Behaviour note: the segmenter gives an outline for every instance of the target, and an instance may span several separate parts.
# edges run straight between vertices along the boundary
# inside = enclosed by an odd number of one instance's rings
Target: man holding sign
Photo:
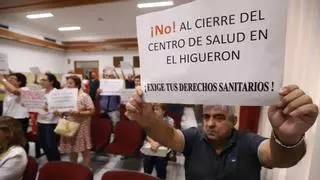
[[[277,90],[282,86],[283,71],[285,50],[286,16],[286,1],[270,0],[244,0],[240,1],[228,0],[200,0],[163,11],[137,16],[137,30],[139,50],[139,55],[141,62],[142,87],[144,88],[146,101],[161,103],[205,104],[252,105],[269,105],[277,102],[278,98]]]
[[[267,139],[251,133],[241,132],[234,129],[236,122],[233,107],[229,106],[204,106],[203,113],[203,129],[192,128],[181,131],[173,128],[169,126],[161,120],[156,118],[156,116],[152,109],[152,105],[143,101],[143,91],[138,87],[130,102],[126,104],[127,110],[126,115],[129,119],[137,121],[145,130],[149,136],[161,144],[178,152],[182,152],[186,158],[185,165],[186,180],[203,179],[213,179],[217,178],[222,180],[237,179],[256,180],[260,179],[260,174],[261,166],[270,168],[274,167],[285,168],[293,166],[299,162],[306,152],[306,145],[304,141],[304,135],[311,126],[315,123],[318,113],[318,107],[312,103],[312,99],[307,95],[296,85],[290,85],[281,89],[279,95],[283,98],[275,105],[270,107],[268,111],[269,120],[273,128],[273,134],[270,139]]]

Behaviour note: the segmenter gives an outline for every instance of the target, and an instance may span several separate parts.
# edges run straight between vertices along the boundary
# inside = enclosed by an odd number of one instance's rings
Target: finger
[[[283,124],[283,120],[280,118],[271,118],[274,117],[279,117],[283,116],[283,114],[281,110],[281,109],[278,108],[274,106],[270,107],[269,106],[268,113],[269,120],[273,128],[277,128]]]
[[[153,105],[150,103],[143,103],[142,107],[143,105],[143,111],[148,114],[154,114]]]
[[[142,97],[143,95],[143,91],[141,86],[140,86],[136,87],[136,89],[134,95],[131,97],[135,99],[140,103],[144,102],[143,101]]]
[[[287,85],[289,86],[285,86],[280,89],[279,94],[282,96],[284,96],[296,89],[298,89],[300,88],[296,85]]]
[[[139,87],[136,87],[136,91],[138,95],[142,96],[143,94],[143,90],[141,86],[137,86]]]
[[[127,112],[139,113],[140,111],[134,106],[130,103],[128,103],[127,102],[126,107]]]
[[[293,111],[302,106],[308,104],[312,104],[312,100],[309,95],[305,95],[301,96],[292,101],[288,104],[285,107],[283,111],[284,114],[289,114]]]
[[[131,101],[130,99],[129,104],[135,108],[138,112],[141,112],[142,110],[142,105],[135,100],[136,99],[131,98]]]
[[[133,94],[132,99],[136,101],[138,102],[136,103],[143,103],[142,96],[141,94],[140,96],[138,91],[137,91]]]
[[[134,121],[139,120],[140,115],[139,117],[136,113],[128,112],[129,111],[125,112],[125,115],[129,120]]]
[[[313,117],[317,117],[318,113],[319,109],[318,111],[318,106],[314,104],[308,104],[301,106],[290,113],[290,116],[295,117],[300,117],[304,116]],[[302,119],[303,121],[303,118]]]
[[[128,103],[127,102],[129,110],[131,109],[132,110],[136,111],[138,113],[142,111],[142,107],[140,103],[139,103],[133,98],[132,97]]]
[[[140,113],[142,109],[142,105],[143,101],[141,95],[140,96],[138,91],[136,91],[130,100],[129,103],[133,106],[134,106]]]
[[[304,91],[303,91],[300,89],[296,89],[292,91],[286,95],[287,96],[282,97],[280,101],[282,101],[276,106],[280,108],[281,108],[287,105],[287,104],[301,96],[305,95]]]

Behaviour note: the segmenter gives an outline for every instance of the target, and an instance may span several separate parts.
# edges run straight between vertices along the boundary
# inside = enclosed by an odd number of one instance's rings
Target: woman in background
[[[27,79],[25,75],[21,73],[11,73],[11,74],[7,76],[7,80],[3,75],[0,75],[0,82],[5,88],[5,94],[3,106],[3,116],[9,116],[14,118],[18,120],[22,125],[22,127],[26,138],[28,128],[29,126],[29,114],[27,108],[23,107],[21,103],[21,91],[23,90],[27,90],[27,88],[25,87],[27,83]],[[28,154],[29,148],[28,143],[25,144],[25,149]]]
[[[58,121],[59,117],[55,115],[52,113],[48,112],[48,111],[46,106],[43,111],[38,113],[37,119],[38,123],[38,129],[40,141],[41,146],[44,151],[48,161],[60,161],[60,153],[58,149],[58,136],[54,133],[54,129],[56,128]],[[60,84],[57,80],[56,76],[50,73],[46,73],[40,81],[41,86],[44,88],[46,101],[46,103],[49,95],[50,97],[51,92],[57,89],[60,89]]]
[[[86,75],[83,76],[82,84],[82,88],[85,93],[89,94],[90,83],[89,79],[90,78]]]
[[[72,137],[67,137],[61,136],[60,144],[60,148],[61,152],[68,153],[70,158],[71,162],[77,163],[78,153],[81,153],[83,157],[83,164],[88,167],[90,167],[91,160],[90,149],[92,148],[90,128],[91,120],[91,116],[94,115],[95,110],[93,102],[89,95],[83,92],[81,88],[81,79],[76,76],[71,76],[67,78],[67,88],[78,88],[77,105],[77,111],[70,111],[66,113],[61,113],[57,112],[55,113],[61,117],[65,116],[66,120],[72,121],[80,123],[80,126],[76,134]]]
[[[24,133],[21,126],[21,123],[17,120],[11,117],[4,116],[0,116],[0,180],[22,180],[23,176],[28,161],[26,153],[23,147],[25,143]]]

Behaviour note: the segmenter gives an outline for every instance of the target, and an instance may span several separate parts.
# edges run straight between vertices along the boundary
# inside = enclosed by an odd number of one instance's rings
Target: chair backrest
[[[115,137],[114,142],[123,144],[129,147],[134,147],[134,148],[138,147],[142,145],[144,139],[143,134],[144,134],[142,129],[136,122],[132,121],[119,121],[116,125],[115,133]]]
[[[26,168],[24,172],[23,179],[21,180],[35,180],[36,178],[38,167],[36,160],[33,158],[28,156],[28,162]]]
[[[147,174],[141,173],[136,171],[120,170],[117,170],[113,171],[109,171],[103,174],[102,179],[100,180],[124,180],[128,179],[133,180],[157,180],[157,178]]]
[[[123,104],[121,104],[120,107],[120,120],[123,121],[131,121],[125,116],[126,108],[124,104]]]
[[[172,112],[168,112],[168,116],[172,118],[173,118],[175,127],[177,129],[181,129],[181,124],[182,116],[179,115],[179,114]]]
[[[111,120],[107,119],[102,119],[94,117],[91,122],[91,135],[93,147],[93,149],[97,151],[102,150],[103,150],[104,147],[109,144],[111,135],[112,133],[112,124]]]
[[[80,164],[73,163],[69,162],[49,162],[43,166],[39,171],[39,175],[38,180],[88,180],[93,180],[93,174],[90,169]]]

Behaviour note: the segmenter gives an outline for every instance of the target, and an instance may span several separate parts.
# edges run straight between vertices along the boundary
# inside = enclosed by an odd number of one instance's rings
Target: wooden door
[[[76,74],[87,75],[88,77],[90,76],[90,72],[95,72],[97,75],[98,80],[99,78],[99,65],[98,61],[75,61],[74,71]]]

